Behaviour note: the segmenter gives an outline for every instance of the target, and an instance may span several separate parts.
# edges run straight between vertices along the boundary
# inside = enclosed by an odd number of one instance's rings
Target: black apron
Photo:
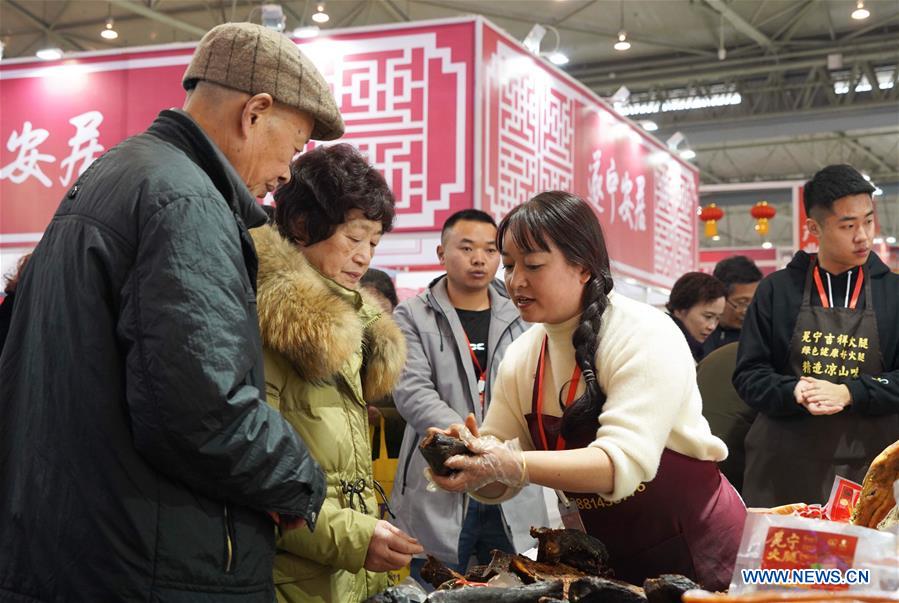
[[[757,416],[746,437],[746,461],[743,496],[749,506],[770,507],[798,502],[823,504],[827,501],[836,475],[861,483],[869,465],[879,452],[895,441],[899,432],[899,415],[877,416],[861,416],[848,408],[834,415],[818,416],[807,414],[785,417],[770,417],[762,413]],[[835,383],[843,383],[863,375],[876,375],[884,372],[869,277],[864,269],[853,294],[853,301],[848,308],[829,308],[816,268],[817,260],[813,259],[806,276],[801,306],[791,341],[790,370],[796,377],[809,376]],[[863,281],[865,289],[864,309],[858,311],[854,308]],[[810,299],[813,294],[821,295],[822,307],[811,307]],[[816,277],[818,291],[812,292],[812,280]]]

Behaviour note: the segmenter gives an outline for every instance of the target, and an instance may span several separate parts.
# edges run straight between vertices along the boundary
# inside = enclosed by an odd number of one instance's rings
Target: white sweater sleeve
[[[652,480],[658,469],[662,453],[674,429],[702,419],[693,359],[684,337],[670,319],[660,312],[643,305],[639,307],[617,307],[605,317],[596,361],[600,384],[607,397],[599,419],[600,424],[596,440],[590,445],[605,451],[611,459],[614,469],[614,489],[606,498],[616,501],[632,494],[640,483]],[[698,448],[714,445],[716,439],[699,425],[711,440],[699,444]]]

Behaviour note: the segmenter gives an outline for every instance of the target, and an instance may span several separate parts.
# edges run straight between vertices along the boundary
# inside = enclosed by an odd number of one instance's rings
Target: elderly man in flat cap
[[[343,135],[343,122],[323,77],[287,37],[254,24],[230,24],[216,27],[203,38],[183,78],[188,97],[182,110],[163,110],[147,131],[126,141],[96,160],[66,194],[19,284],[13,324],[0,363],[0,601],[273,602],[272,568],[275,530],[313,528],[324,494],[323,474],[293,429],[265,400],[255,298],[257,258],[247,230],[267,219],[255,199],[290,179],[289,162],[311,137],[325,141]]]

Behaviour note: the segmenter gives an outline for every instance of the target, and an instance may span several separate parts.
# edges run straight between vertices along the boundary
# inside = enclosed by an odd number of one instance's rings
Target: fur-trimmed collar
[[[377,305],[364,294],[345,289],[325,278],[312,267],[297,247],[279,235],[276,227],[265,226],[251,230],[259,258],[257,304],[263,345],[282,354],[305,380],[320,381],[337,373],[362,346],[364,356],[362,373],[363,397],[369,402],[381,399],[391,392],[403,369],[406,356],[406,340],[391,316],[378,313]]]

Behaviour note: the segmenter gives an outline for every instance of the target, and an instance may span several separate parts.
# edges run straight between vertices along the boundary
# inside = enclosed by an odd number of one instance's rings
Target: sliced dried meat
[[[568,598],[571,603],[648,603],[642,588],[618,580],[589,576],[577,580],[570,585],[568,591]]]
[[[519,587],[504,588],[482,587],[464,587],[459,589],[435,591],[427,599],[428,603],[538,603],[543,597],[562,598],[563,586],[560,581],[545,581]]]
[[[465,580],[462,575],[448,567],[439,560],[428,554],[426,563],[422,566],[421,573],[421,577],[435,588],[439,588],[442,585],[451,580]]]
[[[533,527],[529,530],[531,535],[538,540],[538,561],[546,563],[562,563],[575,568],[587,574],[602,577],[610,576],[612,572],[608,565],[609,556],[605,545],[599,540],[578,530],[565,529],[537,528]]]
[[[689,590],[701,588],[700,586],[685,576],[674,574],[664,574],[656,578],[645,579],[643,587],[646,597],[649,603],[681,603],[683,593]]]
[[[544,563],[532,560],[523,556],[516,556],[511,560],[509,568],[513,572],[522,578],[525,583],[532,583],[540,581],[557,579],[561,580],[565,583],[570,583],[585,576],[584,573],[568,565],[560,563]]]

